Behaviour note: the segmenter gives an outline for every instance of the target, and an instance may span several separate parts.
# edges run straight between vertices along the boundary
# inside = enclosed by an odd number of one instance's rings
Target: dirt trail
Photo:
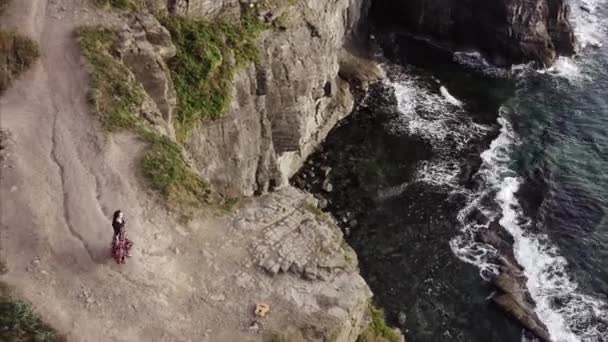
[[[0,121],[2,128],[10,130],[11,138],[7,166],[3,166],[0,186],[1,204],[1,259],[6,262],[9,272],[0,279],[17,289],[17,293],[33,303],[42,317],[71,340],[84,341],[174,341],[191,340],[208,334],[207,328],[221,329],[222,325],[212,326],[213,319],[200,315],[195,319],[208,321],[194,323],[190,313],[188,300],[196,291],[187,279],[205,268],[183,270],[173,251],[187,241],[175,228],[176,222],[154,202],[154,196],[149,196],[136,178],[136,164],[142,145],[133,135],[127,133],[108,135],[104,133],[91,113],[86,101],[88,82],[74,34],[75,27],[84,22],[90,23],[104,18],[82,1],[62,1],[31,0],[13,2],[2,20],[3,26],[12,26],[40,43],[41,60],[13,85],[0,100]],[[127,213],[129,231],[137,245],[133,257],[126,266],[119,267],[109,259],[109,244],[111,236],[110,215],[118,207]],[[214,236],[202,229],[198,234]]]
[[[183,222],[159,205],[158,197],[147,189],[138,177],[137,166],[144,145],[129,132],[105,134],[87,104],[88,78],[76,41],[75,28],[82,24],[109,23],[115,19],[87,5],[89,0],[14,0],[0,22],[30,36],[40,44],[41,59],[14,83],[0,99],[0,126],[12,134],[0,172],[0,259],[9,269],[0,279],[15,289],[15,295],[30,301],[43,319],[72,341],[259,341],[263,334],[251,332],[252,306],[257,301],[272,303],[272,315],[261,323],[262,332],[281,331],[290,326],[303,327],[317,339],[339,327],[342,341],[355,340],[371,293],[355,268],[356,257],[345,249],[340,231],[329,219],[310,209],[310,197],[292,188],[247,201],[234,213]],[[126,265],[116,265],[108,253],[112,232],[110,217],[115,208],[126,212],[129,233],[135,244],[133,256]],[[271,277],[261,269],[260,260],[275,274],[279,267],[285,272]],[[306,263],[306,276],[316,281],[303,280],[303,266],[291,267],[294,262]]]

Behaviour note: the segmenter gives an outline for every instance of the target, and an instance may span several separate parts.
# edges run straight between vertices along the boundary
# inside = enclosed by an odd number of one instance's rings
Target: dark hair
[[[116,210],[113,215],[113,221],[116,221],[118,217],[121,212],[121,210]]]

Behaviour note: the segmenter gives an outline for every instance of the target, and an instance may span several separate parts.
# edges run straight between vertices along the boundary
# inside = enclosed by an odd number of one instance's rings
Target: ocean
[[[608,341],[608,44],[608,5],[605,1],[581,0],[571,2],[580,54],[572,58],[560,57],[553,67],[540,70],[530,65],[519,65],[507,70],[493,67],[474,51],[451,52],[419,38],[392,32],[377,33],[378,57],[384,60],[388,79],[370,89],[353,115],[332,131],[321,149],[295,178],[297,185],[329,200],[328,208],[344,228],[348,241],[358,253],[362,273],[374,291],[376,303],[385,310],[390,322],[401,327],[409,341],[517,341],[531,338],[489,301],[494,291],[488,280],[499,272],[496,249],[479,241],[477,234],[488,226],[470,218],[477,213],[498,221],[512,235],[514,256],[523,269],[529,293],[536,304],[535,311],[555,341]],[[330,194],[321,190],[322,175],[327,169],[334,189]]]

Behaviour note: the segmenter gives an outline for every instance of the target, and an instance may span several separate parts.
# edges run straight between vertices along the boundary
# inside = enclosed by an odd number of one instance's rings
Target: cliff
[[[191,151],[197,167],[214,188],[228,196],[249,195],[260,193],[287,183],[287,179],[300,167],[305,159],[322,140],[333,126],[352,110],[353,100],[346,83],[338,77],[339,65],[338,54],[344,43],[346,34],[352,27],[353,23],[349,21],[349,11],[358,11],[361,3],[341,0],[325,1],[308,0],[300,2],[281,14],[286,18],[287,28],[266,33],[261,39],[262,53],[260,62],[247,68],[237,76],[234,86],[234,102],[222,119],[196,129],[186,143],[186,148]]]
[[[294,1],[206,1],[202,0],[176,1],[148,0],[147,5],[155,11],[207,20],[236,20],[243,15],[242,7],[258,8],[258,14],[276,29],[265,31],[258,40],[261,53],[257,62],[248,65],[236,75],[232,92],[232,100],[228,109],[219,119],[202,123],[194,128],[183,143],[191,158],[191,164],[211,186],[213,190],[227,197],[249,196],[262,193],[287,184],[288,178],[292,176],[338,121],[350,113],[353,106],[353,98],[346,81],[339,77],[341,52],[347,39],[357,28],[360,18],[368,11],[362,0],[338,0],[324,1],[316,0]]]
[[[256,38],[260,58],[235,67],[235,81],[225,78],[232,95],[226,112],[217,119],[201,120],[183,137],[178,124],[180,95],[171,61],[180,53],[176,38],[152,14],[126,6],[118,9],[110,5],[130,1],[100,1],[104,6],[73,0],[27,2],[12,1],[2,22],[26,34],[40,45],[41,59],[1,95],[2,127],[12,138],[2,152],[2,204],[0,248],[1,281],[14,288],[13,295],[32,303],[42,318],[70,340],[108,339],[121,341],[180,340],[226,341],[271,339],[273,334],[284,331],[293,340],[353,341],[366,327],[371,292],[358,272],[356,256],[343,240],[342,233],[330,217],[318,211],[314,198],[288,186],[261,196],[242,200],[235,208],[199,207],[195,214],[165,207],[176,191],[193,191],[188,196],[203,194],[205,180],[214,192],[226,197],[259,194],[283,184],[340,118],[348,114],[353,103],[348,84],[338,74],[357,79],[360,69],[368,69],[366,78],[378,77],[379,71],[370,63],[342,51],[349,32],[354,32],[363,4],[355,0],[263,1],[258,5],[233,1],[146,1],[151,11],[179,14],[204,20],[212,28],[243,18],[243,8],[254,8],[267,28]],[[111,228],[108,218],[118,207],[127,214],[129,234],[136,246],[127,265],[116,265],[107,258]],[[256,317],[252,309],[258,301],[270,304],[271,312],[266,318]],[[226,30],[216,43],[226,43],[235,31]],[[224,54],[232,67],[237,55]]]
[[[457,48],[472,48],[482,50],[495,64],[502,65],[516,64],[531,61],[536,61],[546,66],[551,64],[558,55],[571,55],[576,51],[572,27],[569,21],[570,6],[563,0],[507,0],[495,1],[473,0],[388,0],[374,2],[370,13],[377,26],[404,29],[418,35],[428,36]]]

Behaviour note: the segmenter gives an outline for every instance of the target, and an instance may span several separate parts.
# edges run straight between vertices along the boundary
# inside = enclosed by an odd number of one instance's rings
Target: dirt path
[[[14,288],[16,295],[31,302],[43,319],[72,341],[257,341],[262,335],[251,332],[252,306],[257,300],[272,303],[273,315],[263,323],[265,330],[281,330],[290,325],[307,326],[308,331],[322,337],[315,327],[336,327],[344,323],[345,340],[354,340],[350,326],[358,326],[371,293],[353,266],[354,255],[345,255],[338,228],[306,208],[304,194],[291,189],[250,201],[234,214],[195,220],[185,224],[158,204],[157,197],[143,186],[137,175],[138,160],[144,145],[130,133],[105,134],[90,111],[87,100],[88,79],[73,31],[79,25],[111,20],[79,0],[14,0],[1,24],[11,26],[39,42],[42,58],[0,98],[0,126],[11,133],[7,158],[0,167],[0,258],[9,270],[0,279]],[[113,211],[120,208],[127,214],[129,233],[135,244],[134,255],[125,266],[117,266],[108,254],[112,232],[110,217]],[[291,273],[270,277],[255,265],[251,251],[262,251],[261,257],[271,260],[270,267],[290,268],[291,262],[308,260],[315,278],[317,254],[323,256],[318,265],[328,270],[319,281],[307,281]],[[277,260],[268,259],[264,253],[278,256]]]
[[[2,257],[10,270],[2,279],[16,288],[19,294],[33,302],[40,313],[70,339],[82,341],[189,340],[207,327],[194,326],[183,307],[192,289],[182,281],[185,276],[168,246],[178,246],[174,220],[153,202],[154,196],[147,196],[135,177],[137,157],[143,145],[131,134],[105,135],[86,104],[87,77],[74,35],[78,20],[86,22],[96,14],[81,1],[32,1],[14,1],[7,11],[10,15],[4,22],[39,41],[42,56],[40,61],[10,89],[0,101],[1,126],[11,133],[9,168],[2,169],[1,193]],[[121,268],[109,261],[108,252],[111,230],[108,219],[113,211],[119,208],[127,212],[130,231],[138,246],[131,261]]]

